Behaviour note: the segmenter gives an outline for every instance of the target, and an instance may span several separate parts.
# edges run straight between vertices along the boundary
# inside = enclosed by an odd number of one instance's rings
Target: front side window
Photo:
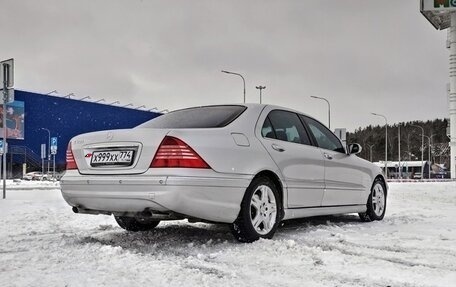
[[[266,120],[262,130],[263,137],[275,138],[279,140],[303,144],[310,145],[310,140],[304,127],[297,114],[292,112],[277,110],[275,110],[270,112]],[[271,132],[263,134],[263,129],[266,133],[268,130],[267,124],[271,125],[270,126]]]
[[[301,116],[301,117],[306,123],[309,126],[310,130],[314,136],[317,143],[319,147],[325,149],[345,153],[345,150],[337,137],[328,129],[323,125],[317,121],[309,117]]]

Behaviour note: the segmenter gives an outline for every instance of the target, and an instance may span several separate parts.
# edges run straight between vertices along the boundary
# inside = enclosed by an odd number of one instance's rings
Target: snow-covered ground
[[[414,286],[456,286],[456,183],[391,183],[386,217],[382,222],[360,223],[356,215],[313,218],[287,222],[279,229],[273,240],[263,240],[250,244],[242,244],[235,241],[225,225],[191,224],[185,221],[161,223],[154,231],[142,233],[129,233],[119,228],[112,217],[74,214],[61,197],[58,183],[10,183],[6,201],[0,199],[0,286]]]

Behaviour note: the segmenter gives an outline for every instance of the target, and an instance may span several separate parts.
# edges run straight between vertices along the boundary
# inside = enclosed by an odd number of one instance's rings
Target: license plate
[[[92,153],[91,160],[91,166],[98,166],[113,165],[128,166],[132,164],[134,152],[133,150],[121,150],[119,151],[96,151]]]

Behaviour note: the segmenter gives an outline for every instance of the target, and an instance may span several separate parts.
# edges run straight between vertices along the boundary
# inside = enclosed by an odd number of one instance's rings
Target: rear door
[[[328,129],[321,123],[309,117],[301,116],[311,133],[311,135],[321,150],[325,159],[325,191],[322,203],[322,206],[333,206],[359,204],[364,204],[365,202],[363,195],[367,187],[363,185],[369,175],[369,170],[359,164],[359,159],[354,155],[348,155],[339,139]]]
[[[324,159],[319,148],[312,146],[308,133],[297,114],[293,112],[281,110],[272,110],[268,114],[262,125],[261,137],[260,140],[280,170],[283,178],[288,188],[288,208],[309,207],[317,207],[321,205],[324,189]]]

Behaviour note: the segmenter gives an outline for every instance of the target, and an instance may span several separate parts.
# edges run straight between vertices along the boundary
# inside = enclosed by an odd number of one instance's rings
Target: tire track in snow
[[[440,265],[424,263],[420,262],[416,262],[409,260],[384,255],[384,256],[376,255],[384,251],[398,253],[394,251],[384,250],[375,246],[370,246],[366,247],[358,244],[354,244],[346,241],[347,240],[341,240],[336,243],[332,244],[328,242],[318,242],[307,240],[306,243],[310,246],[314,247],[318,247],[325,251],[337,251],[345,255],[361,257],[386,261],[397,264],[403,265],[407,267],[415,267],[419,266],[434,269],[443,270],[441,269],[456,272],[456,267],[452,266],[447,266],[446,264]],[[369,249],[373,251],[381,251],[379,252],[364,252],[360,250],[355,250],[352,248],[358,248],[360,247],[364,249]]]

